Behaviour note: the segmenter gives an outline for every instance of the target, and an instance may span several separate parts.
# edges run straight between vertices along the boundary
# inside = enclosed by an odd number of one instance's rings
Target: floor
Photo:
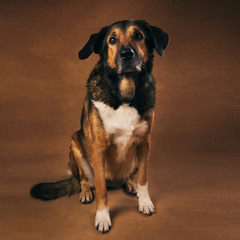
[[[110,239],[213,240],[240,240],[240,160],[239,145],[240,141],[239,50],[239,20],[238,1],[194,1],[138,0],[116,2],[112,1],[85,1],[41,0],[6,1],[0,2],[1,46],[0,60],[1,68],[0,100],[1,109],[0,208],[0,236],[1,240],[84,239]],[[43,202],[30,197],[29,190],[36,182],[55,181],[66,178],[68,155],[71,134],[79,128],[79,122],[87,77],[99,56],[93,55],[85,61],[78,60],[77,54],[91,35],[102,27],[122,19],[144,19],[169,33],[170,42],[163,59],[155,53],[153,73],[157,81],[156,118],[152,135],[152,148],[149,169],[149,191],[157,210],[153,216],[147,218],[138,213],[136,199],[125,194],[122,189],[108,191],[113,228],[108,234],[102,235],[94,229],[95,202],[89,205],[83,205],[78,202],[78,195],[47,202]]]

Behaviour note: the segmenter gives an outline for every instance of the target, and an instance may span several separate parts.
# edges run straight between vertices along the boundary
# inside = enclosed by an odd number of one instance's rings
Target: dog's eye
[[[109,44],[114,45],[116,42],[117,44],[117,40],[118,41],[116,37],[112,36],[109,40]]]
[[[137,41],[141,41],[143,39],[143,35],[140,33],[138,32],[134,34],[134,39]]]

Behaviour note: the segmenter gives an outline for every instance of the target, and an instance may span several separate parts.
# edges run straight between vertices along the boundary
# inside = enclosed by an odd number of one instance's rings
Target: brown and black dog
[[[80,192],[80,203],[90,203],[93,199],[92,189],[96,188],[96,199],[97,209],[95,223],[97,230],[103,233],[108,232],[111,227],[111,223],[108,206],[107,187],[124,185],[129,193],[138,195],[139,211],[146,215],[151,215],[154,211],[154,207],[148,192],[148,180],[147,171],[151,144],[150,135],[154,119],[155,91],[155,81],[152,75],[153,53],[155,49],[159,55],[163,56],[163,52],[169,41],[168,34],[157,27],[152,26],[142,20],[124,20],[103,28],[97,33],[91,35],[89,40],[79,53],[79,59],[87,59],[93,52],[100,55],[100,59],[91,73],[87,83],[87,94],[82,111],[81,122],[81,129],[73,134],[70,148],[69,161],[72,177],[55,183],[41,183],[34,186],[31,190],[31,195],[36,198],[47,200],[55,199],[65,195],[70,195],[76,192]],[[138,171],[138,180],[137,184],[133,182],[132,177]]]

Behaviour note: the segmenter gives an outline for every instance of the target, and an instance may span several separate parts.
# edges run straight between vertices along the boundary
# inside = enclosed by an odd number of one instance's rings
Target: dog
[[[148,24],[143,20],[123,20],[103,28],[97,33],[92,34],[86,44],[79,52],[79,58],[83,60],[89,57],[93,52],[100,55],[100,59],[92,71],[87,82],[87,93],[82,110],[81,121],[81,129],[73,134],[69,154],[69,166],[72,174],[71,178],[53,183],[41,183],[34,186],[31,190],[31,196],[45,201],[80,192],[79,202],[86,204],[92,202],[94,198],[92,190],[96,190],[95,196],[97,208],[95,220],[95,227],[99,232],[106,233],[111,229],[111,222],[108,205],[107,187],[115,187],[124,186],[128,193],[137,195],[140,212],[146,215],[154,214],[155,209],[148,192],[148,176],[147,171],[151,145],[150,136],[154,119],[155,91],[155,81],[152,74],[154,49],[161,57],[169,41],[168,34],[159,28]],[[133,180],[133,176],[138,173],[137,184]]]

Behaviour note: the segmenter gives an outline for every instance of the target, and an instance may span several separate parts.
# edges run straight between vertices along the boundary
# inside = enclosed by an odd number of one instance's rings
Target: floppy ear
[[[97,35],[97,33],[93,34],[92,34],[89,39],[85,46],[79,51],[79,55],[78,53],[80,59],[82,60],[87,58],[92,54],[95,42],[97,38],[98,33]]]
[[[104,39],[106,35],[108,27],[105,27],[99,32],[91,35],[88,41],[84,47],[79,51],[79,58],[83,60],[84,59],[88,58],[93,52],[98,53],[96,54],[100,53],[100,52],[102,48]]]
[[[154,46],[157,52],[160,56],[163,56],[163,52],[167,46],[169,41],[169,39],[168,34],[164,32],[164,31],[159,28],[154,26],[150,26],[150,28],[154,41]]]

